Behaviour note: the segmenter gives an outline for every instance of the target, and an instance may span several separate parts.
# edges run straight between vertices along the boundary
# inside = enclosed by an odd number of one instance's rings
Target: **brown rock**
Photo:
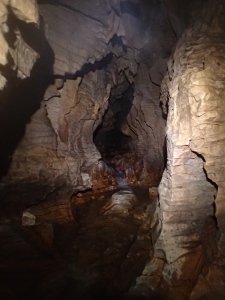
[[[152,187],[150,188],[149,189],[149,193],[150,197],[158,197],[158,188],[156,187]]]

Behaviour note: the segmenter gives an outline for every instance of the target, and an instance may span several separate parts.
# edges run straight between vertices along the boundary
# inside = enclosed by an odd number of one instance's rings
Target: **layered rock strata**
[[[203,284],[203,277],[192,295],[192,299],[197,299],[211,288],[224,281],[223,263],[220,259],[224,252],[224,207],[223,203],[224,193],[224,175],[223,171],[224,157],[224,124],[223,109],[224,95],[223,97],[225,75],[223,66],[225,58],[224,47],[224,5],[222,1],[213,4],[210,0],[202,16],[201,21],[197,22],[181,39],[170,61],[168,75],[165,79],[162,97],[165,105],[168,100],[169,110],[167,124],[167,139],[168,161],[159,189],[160,197],[160,213],[159,217],[162,223],[162,229],[156,245],[156,256],[159,249],[163,250],[165,257],[165,264],[162,272],[164,280],[171,286],[172,299],[188,299],[188,293],[194,286],[201,271],[210,282]],[[209,270],[207,265],[215,259],[217,250],[218,235],[217,225],[221,235],[219,239],[217,260],[214,262],[221,271],[216,272],[217,279],[212,280],[212,268],[215,272],[215,264]]]
[[[99,177],[111,176],[110,180],[116,180],[111,170],[101,168],[100,154],[93,142],[93,134],[102,122],[107,125],[106,119],[110,114],[110,103],[119,99],[132,87],[131,109],[120,123],[119,130],[131,138],[130,149],[131,161],[113,159],[119,171],[133,162],[133,172],[128,172],[127,179],[149,185],[158,184],[164,167],[164,130],[166,110],[169,104],[167,134],[168,164],[160,186],[160,206],[158,218],[151,226],[155,245],[155,257],[146,267],[142,277],[138,279],[141,284],[148,282],[148,288],[161,290],[163,296],[167,298],[169,289],[172,299],[187,299],[195,284],[199,280],[192,294],[193,299],[198,299],[204,291],[217,287],[217,280],[213,278],[216,271],[221,280],[223,271],[222,259],[224,250],[223,165],[224,122],[222,117],[224,81],[223,63],[224,59],[224,28],[223,17],[224,7],[215,6],[209,1],[205,1],[205,10],[199,22],[182,37],[169,64],[169,70],[162,87],[162,102],[164,113],[160,109],[159,97],[161,81],[166,72],[166,63],[172,49],[187,25],[191,4],[179,1],[152,1],[141,8],[138,1],[39,1],[41,20],[39,29],[31,24],[27,26],[26,22],[38,23],[35,2],[31,1],[31,16],[19,6],[19,1],[3,1],[5,14],[7,4],[11,6],[13,22],[7,21],[3,15],[2,32],[16,20],[17,28],[9,27],[16,42],[3,49],[4,78],[1,84],[3,103],[0,108],[1,138],[4,172],[9,171],[1,183],[1,195],[5,202],[4,209],[11,218],[10,205],[19,217],[24,209],[24,225],[36,225],[44,222],[52,242],[52,223],[69,222],[73,219],[69,200],[72,194],[99,185]],[[218,256],[216,261],[218,236],[217,224],[221,233]],[[4,60],[9,47],[11,58],[8,64]],[[107,187],[110,181],[102,179],[101,188]],[[55,212],[57,205],[62,206],[62,211]],[[28,37],[37,37],[38,43]],[[202,1],[193,1],[196,6]],[[6,79],[10,85],[5,86]],[[214,212],[216,206],[216,221]],[[214,264],[208,267],[214,259]]]
[[[134,10],[140,10],[137,4],[127,3],[123,6],[120,1],[92,2],[84,5],[79,1],[57,1],[54,6],[52,2],[40,1],[41,30],[45,29],[45,34],[48,39],[42,41],[38,59],[29,79],[26,83],[22,80],[16,92],[22,103],[30,103],[30,108],[23,119],[23,127],[18,135],[16,143],[12,143],[10,150],[5,156],[11,158],[7,176],[2,180],[2,185],[8,187],[2,195],[8,194],[9,186],[11,191],[23,181],[25,194],[28,189],[26,183],[34,185],[43,186],[43,194],[39,200],[45,199],[47,194],[66,184],[71,193],[91,187],[90,175],[90,169],[101,157],[93,142],[93,134],[102,121],[105,113],[108,108],[110,98],[119,99],[131,85],[135,86],[134,98],[130,113],[120,125],[120,130],[132,138],[132,150],[145,164],[139,179],[146,184],[157,184],[162,174],[163,166],[164,122],[156,95],[159,91],[159,86],[155,95],[152,91],[158,82],[152,71],[151,79],[147,75],[143,79],[141,74],[148,72],[147,66],[139,65],[142,50],[149,41],[144,25]],[[16,118],[13,131],[9,127],[9,135],[13,136],[14,132],[20,128],[20,123]],[[26,110],[25,106],[21,108],[22,113]],[[35,98],[30,88],[34,88]],[[8,130],[3,123],[3,131]],[[149,98],[149,92],[154,94]],[[134,11],[129,12],[130,6]],[[24,93],[23,89],[29,91]],[[36,203],[36,199],[31,202]]]

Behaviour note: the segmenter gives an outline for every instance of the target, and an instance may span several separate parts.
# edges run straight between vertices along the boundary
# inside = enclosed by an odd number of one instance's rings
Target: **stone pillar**
[[[221,234],[219,242],[219,255],[225,254],[225,206],[224,202],[225,184],[225,152],[224,148],[225,136],[224,100],[225,78],[224,61],[225,63],[224,18],[225,6],[219,1],[214,5],[209,0],[209,6],[205,8],[200,19],[181,39],[169,64],[168,75],[164,83],[167,87],[168,93],[163,93],[165,103],[169,98],[169,109],[167,127],[167,140],[168,162],[159,188],[162,230],[155,249],[163,249],[166,256],[166,262],[163,272],[164,279],[172,288],[173,299],[186,299],[185,295],[193,286],[206,263],[212,261],[216,256],[218,237],[216,227],[217,223]],[[217,222],[215,220],[214,201],[215,200]]]

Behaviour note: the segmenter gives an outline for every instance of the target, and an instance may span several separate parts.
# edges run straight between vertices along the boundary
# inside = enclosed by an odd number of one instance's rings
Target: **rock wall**
[[[136,85],[132,110],[121,130],[133,138],[133,151],[144,160],[144,171],[141,177],[141,182],[151,184],[158,183],[162,173],[163,165],[164,122],[157,98],[159,94],[159,86],[156,94],[148,95],[154,88],[151,80],[155,81],[153,74],[151,79],[147,76],[143,78],[143,73],[147,72],[148,66],[139,65],[144,47],[149,43],[149,38],[146,32],[147,28],[142,24],[138,3],[128,2],[123,5],[118,1],[93,1],[85,4],[81,1],[72,2],[63,0],[54,3],[47,1],[40,1],[39,8],[41,16],[40,34],[45,34],[38,53],[40,57],[32,70],[30,78],[26,81],[22,78],[18,85],[16,92],[24,105],[20,111],[26,110],[27,102],[31,107],[26,113],[21,131],[18,135],[17,140],[5,156],[10,159],[10,167],[6,166],[7,172],[1,183],[4,188],[2,194],[3,198],[9,192],[23,188],[25,193],[31,193],[29,186],[42,186],[43,192],[41,196],[34,197],[33,203],[43,200],[55,188],[64,188],[71,193],[91,187],[89,175],[91,165],[98,162],[100,155],[93,142],[93,133],[101,122],[108,107],[109,97],[117,97],[125,92],[128,85],[132,84]],[[20,128],[20,121],[14,121],[14,127]],[[4,132],[8,131],[11,136],[11,128],[7,129],[2,126]],[[30,32],[29,36],[36,36],[37,32]],[[14,91],[9,95],[13,100]],[[12,83],[11,91],[15,88]]]
[[[7,208],[11,201],[13,210],[34,206],[26,211],[31,219],[23,221],[30,222],[37,217],[38,225],[45,208],[49,209],[43,220],[71,219],[69,198],[78,191],[91,188],[90,175],[101,157],[93,142],[93,134],[103,120],[112,99],[120,99],[131,85],[133,90],[133,98],[131,108],[119,129],[132,139],[131,149],[135,156],[140,184],[158,184],[164,167],[165,149],[164,127],[168,106],[167,133],[167,148],[168,162],[160,186],[160,204],[154,240],[155,244],[155,260],[147,265],[143,275],[152,289],[159,289],[166,298],[169,290],[172,299],[186,299],[194,287],[191,298],[198,299],[204,293],[218,287],[218,278],[225,283],[223,258],[225,238],[224,207],[223,201],[224,193],[224,122],[223,118],[224,78],[224,5],[222,0],[191,1],[124,1],[115,0],[77,1],[60,0],[56,1],[39,1],[40,19],[35,1],[0,1],[1,14],[0,51],[1,74],[0,81],[1,96],[0,111],[1,169],[1,196]],[[168,73],[164,79],[161,90],[161,111],[159,98],[161,81],[166,72],[166,65],[173,47],[178,42],[168,66]],[[180,38],[191,19],[195,20],[199,9],[204,11],[198,21]],[[52,211],[57,210],[57,205],[65,205],[65,212],[56,217]],[[151,275],[158,271],[156,278]]]
[[[39,22],[39,17],[37,4],[35,0],[28,1],[26,0],[22,2],[17,0],[2,0],[0,3],[1,12],[0,17],[0,22],[1,26],[0,35],[1,46],[0,51],[0,61],[1,65],[6,65],[9,61],[8,56],[8,52],[14,52],[15,49],[11,48],[11,46],[7,40],[7,34],[10,29],[7,22],[10,12],[10,8],[14,14],[19,20],[23,20],[27,23],[34,23],[37,25]],[[24,41],[21,36],[21,32],[18,31],[16,40],[15,44],[16,48],[16,52],[18,56],[17,59],[14,59],[15,64],[16,64],[21,72],[20,67],[24,68],[27,63],[31,67],[34,65],[29,61],[28,54],[24,55],[24,51],[26,48],[26,52],[31,52],[30,57],[33,54],[31,49],[24,44]],[[1,90],[4,86],[4,81],[1,77]],[[21,62],[22,59],[23,65]]]
[[[7,175],[2,181],[2,186],[6,186],[2,193],[3,198],[7,191],[20,190],[24,184],[24,193],[32,193],[26,185],[39,186],[42,192],[30,202],[42,201],[50,192],[65,185],[74,191],[92,186],[84,164],[90,164],[97,160],[101,157],[92,142],[92,134],[107,106],[109,91],[101,65],[95,62],[105,58],[112,48],[110,40],[116,33],[120,34],[120,19],[110,5],[110,0],[107,4],[107,8],[100,3],[91,3],[82,7],[82,3],[78,1],[71,6],[65,1],[56,5],[43,4],[39,7],[45,29],[45,34],[48,38],[45,44],[46,51],[40,52],[38,71],[40,77],[31,75],[30,84],[36,85],[34,90],[29,93],[23,92],[23,88],[30,89],[32,85],[21,87],[18,92],[22,98],[26,97],[28,101],[36,101],[36,105],[26,121],[26,132],[24,138],[20,140],[20,143],[12,157]],[[39,80],[46,80],[45,92],[38,99],[32,100],[33,94],[39,89]],[[42,64],[39,63],[42,59]]]
[[[121,39],[123,37],[125,44],[126,36],[122,20],[118,13],[120,10],[120,2],[91,2],[87,6],[78,1],[72,4],[66,1],[59,1],[58,6],[46,5],[41,6],[41,10],[48,26],[47,33],[51,45],[55,54],[55,62],[53,68],[55,76],[55,92],[51,93],[54,88],[54,86],[46,92],[47,107],[48,117],[51,122],[57,137],[57,151],[66,159],[68,166],[68,178],[67,183],[73,185],[74,191],[91,187],[91,183],[89,178],[90,168],[93,164],[98,162],[101,157],[93,142],[93,133],[101,122],[103,116],[108,108],[110,93],[113,87],[118,85],[117,77],[119,72],[125,72],[125,70],[135,73],[137,64],[134,60],[134,51],[128,50]],[[63,85],[57,89],[57,78],[63,79]],[[126,48],[127,55],[123,49]]]
[[[133,146],[136,154],[143,158],[144,168],[139,180],[144,184],[158,186],[165,166],[166,156],[166,149],[165,132],[166,118],[159,104],[161,82],[167,71],[167,63],[174,46],[178,41],[191,20],[196,17],[195,15],[201,7],[200,1],[195,1],[194,6],[191,1],[187,2],[165,0],[167,1],[152,1],[151,3],[146,1],[145,5],[141,6],[143,22],[142,26],[145,28],[145,38],[146,42],[143,49],[140,54],[138,71],[135,80],[135,87],[133,104],[127,117],[127,121],[123,128],[124,132],[129,133],[135,142]]]
[[[188,299],[188,293],[196,283],[199,274],[203,271],[202,275],[192,295],[192,299],[198,299],[209,290],[224,282],[224,269],[221,258],[224,252],[224,176],[223,172],[224,156],[224,120],[223,116],[224,88],[224,81],[225,75],[223,67],[225,57],[224,46],[224,11],[225,7],[222,0],[215,3],[209,2],[205,6],[200,20],[190,29],[186,33],[179,42],[169,63],[168,74],[164,80],[162,91],[162,99],[169,108],[167,123],[167,142],[168,160],[159,189],[160,197],[160,219],[162,223],[162,229],[156,245],[156,256],[159,249],[163,250],[165,254],[165,263],[162,274],[164,279],[171,287],[172,299]],[[217,257],[216,261],[209,269],[208,265]],[[219,238],[218,253],[217,252],[217,243]]]

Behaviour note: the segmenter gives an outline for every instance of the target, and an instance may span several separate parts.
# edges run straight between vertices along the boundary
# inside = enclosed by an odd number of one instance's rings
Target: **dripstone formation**
[[[225,240],[224,165],[225,122],[223,114],[225,83],[224,63],[225,59],[225,4],[223,0],[186,1],[182,0],[93,0],[89,1],[49,0],[30,1],[0,0],[0,198],[0,234],[2,238],[0,245],[0,268],[5,272],[0,289],[6,299],[27,299],[33,287],[37,299],[56,299],[65,292],[68,300],[76,295],[80,299],[89,299],[93,296],[126,299],[209,299],[214,292],[218,300],[223,297]],[[22,272],[20,284],[6,284],[9,275]],[[101,272],[106,276],[101,283]],[[9,263],[12,256],[14,264]]]

